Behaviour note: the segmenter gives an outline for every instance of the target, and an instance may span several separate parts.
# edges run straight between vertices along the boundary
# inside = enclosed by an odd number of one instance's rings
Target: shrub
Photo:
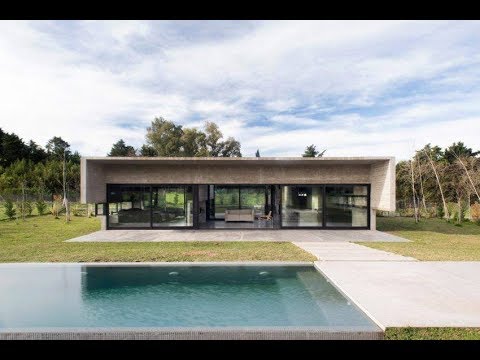
[[[53,201],[52,205],[51,210],[52,215],[57,219],[59,218],[59,215],[63,205],[62,204],[62,197],[59,195],[54,195],[53,197]]]
[[[5,214],[10,220],[14,219],[15,215],[16,215],[16,211],[14,208],[13,202],[10,200],[6,200],[4,204],[4,210]]]
[[[87,213],[86,212],[84,208],[84,207],[79,204],[73,204],[71,207],[72,214],[75,216],[83,216]]]
[[[457,203],[452,202],[448,202],[447,205],[447,207],[449,215],[449,220],[451,219],[455,220],[458,218],[459,210]]]
[[[421,207],[419,213],[420,213],[420,217],[427,218],[432,218],[437,216],[437,209],[434,207],[427,207],[426,211],[423,207]]]
[[[31,202],[27,201],[25,201],[24,204],[24,211],[25,215],[30,216],[32,213],[33,212],[33,208]]]
[[[406,207],[408,208],[400,209],[399,212],[400,216],[407,217],[413,217],[414,215],[414,209],[411,207]]]
[[[33,210],[31,203],[27,201],[21,202],[23,201],[17,201],[16,204],[15,204],[18,211],[18,215],[22,216],[23,217],[30,215],[32,215],[31,214]]]
[[[47,206],[44,200],[42,199],[40,199],[36,201],[35,204],[38,215],[44,215],[46,211]]]
[[[443,218],[445,216],[444,209],[443,205],[438,205],[436,209],[436,216],[439,218]]]
[[[478,224],[480,224],[480,203],[477,202],[471,206],[470,211],[470,216],[472,221]]]

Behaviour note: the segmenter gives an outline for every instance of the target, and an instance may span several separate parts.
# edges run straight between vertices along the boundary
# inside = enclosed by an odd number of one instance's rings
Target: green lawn
[[[126,261],[136,262],[147,261],[278,261],[315,261],[315,257],[290,243],[280,242],[190,242],[149,243],[65,243],[64,240],[99,230],[100,226],[99,220],[95,218],[73,217],[71,223],[65,223],[64,219],[55,219],[50,215],[29,217],[26,221],[18,221],[0,220],[0,262],[93,262]]]
[[[377,230],[384,231],[413,241],[406,243],[361,243],[362,245],[403,255],[413,257],[420,260],[431,261],[480,261],[480,226],[470,222],[464,222],[461,226],[457,226],[453,223],[448,223],[441,219],[422,219],[417,225],[413,218],[395,217],[377,217]]]
[[[480,340],[480,328],[453,328],[449,327],[441,328],[430,327],[424,328],[415,328],[407,327],[405,328],[387,328],[385,332],[385,339],[390,340]]]

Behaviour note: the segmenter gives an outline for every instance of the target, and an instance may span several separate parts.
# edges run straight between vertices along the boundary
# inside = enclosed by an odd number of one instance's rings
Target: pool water
[[[328,327],[333,329],[374,330],[379,329],[366,315],[340,293],[312,266],[117,266],[85,266],[77,264],[60,265],[16,265],[0,266],[0,328],[80,328],[145,327],[236,327]]]

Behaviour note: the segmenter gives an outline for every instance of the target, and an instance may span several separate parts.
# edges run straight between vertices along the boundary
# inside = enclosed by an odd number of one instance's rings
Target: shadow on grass
[[[422,219],[416,224],[414,218],[408,217],[377,217],[377,230],[389,232],[402,231],[419,231],[434,232],[444,234],[475,235],[480,235],[480,227],[478,224],[467,221],[462,223],[461,226],[457,226],[455,221],[448,222],[442,219]]]

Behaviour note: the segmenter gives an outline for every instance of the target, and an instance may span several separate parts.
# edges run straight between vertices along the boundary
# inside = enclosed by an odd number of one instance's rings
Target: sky
[[[399,160],[409,158],[415,149],[429,143],[445,147],[460,140],[476,150],[480,150],[480,21],[0,21],[0,126],[4,131],[16,133],[26,141],[31,139],[44,146],[51,137],[60,136],[84,156],[105,156],[114,142],[122,138],[129,144],[139,148],[145,141],[146,128],[157,115],[188,127],[201,127],[207,120],[216,122],[225,136],[233,136],[241,142],[243,156],[253,156],[258,147],[262,156],[300,156],[307,145],[314,144],[328,156],[394,156]]]

